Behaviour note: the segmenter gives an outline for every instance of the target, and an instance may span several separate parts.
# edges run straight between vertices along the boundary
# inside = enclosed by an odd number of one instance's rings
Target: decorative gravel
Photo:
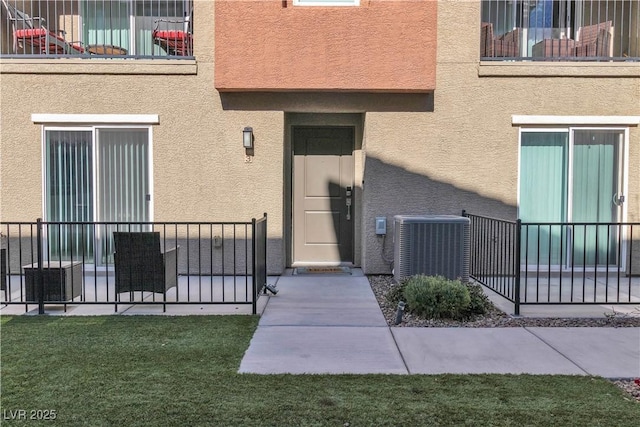
[[[503,312],[494,306],[488,313],[466,321],[459,321],[443,319],[426,319],[413,315],[408,312],[403,313],[401,324],[395,325],[397,309],[397,304],[389,302],[386,297],[396,284],[393,280],[393,276],[387,275],[377,275],[375,276],[368,276],[369,282],[387,322],[390,326],[401,327],[475,327],[479,328],[494,327],[640,327],[640,315],[620,315],[598,318],[536,318],[514,317]],[[640,379],[619,379],[612,382],[628,394],[629,398],[633,399],[640,403]]]
[[[478,328],[495,327],[640,327],[640,313],[636,315],[623,314],[612,316],[605,316],[598,318],[540,318],[514,317],[505,313],[494,306],[488,313],[469,320],[460,321],[445,319],[427,319],[415,316],[408,312],[404,313],[401,324],[395,325],[397,304],[388,301],[386,296],[396,285],[391,275],[374,275],[368,277],[372,289],[388,324],[397,327],[474,327]],[[481,286],[475,284],[469,286]]]
[[[612,382],[626,392],[629,396],[635,400],[640,403],[640,379],[619,379]]]

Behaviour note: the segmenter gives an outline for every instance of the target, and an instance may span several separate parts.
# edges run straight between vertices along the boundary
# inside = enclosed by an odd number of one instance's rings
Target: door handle
[[[618,193],[615,193],[613,196],[613,203],[617,206],[621,206],[625,201],[625,196],[623,195],[618,195]]]
[[[346,200],[345,198],[347,209],[346,220],[349,221],[351,220],[351,216],[352,192],[352,187],[347,185],[345,194],[346,196]]]

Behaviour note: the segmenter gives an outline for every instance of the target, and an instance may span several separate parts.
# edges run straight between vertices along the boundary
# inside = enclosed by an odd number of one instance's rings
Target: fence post
[[[520,302],[521,274],[520,270],[521,256],[521,245],[522,227],[522,223],[521,219],[517,219],[516,222],[515,250],[514,269],[515,277],[514,314],[516,315],[520,315]]]
[[[267,271],[267,234],[268,236],[267,229],[267,213],[265,212],[263,213],[264,223],[264,234],[263,239],[264,243],[263,247],[264,261],[264,278],[263,289],[265,296],[267,293],[267,289],[266,285],[268,284]]]
[[[252,301],[252,314],[257,314],[257,300],[258,296],[257,283],[257,262],[256,251],[258,243],[257,244],[256,230],[257,232],[256,219],[253,217],[251,221],[252,225],[252,275],[252,286],[253,290]]]
[[[45,314],[44,303],[44,285],[43,264],[42,249],[43,245],[42,238],[42,219],[38,217],[37,222],[37,251],[38,273],[38,279],[37,283],[38,291],[38,310],[39,314]]]

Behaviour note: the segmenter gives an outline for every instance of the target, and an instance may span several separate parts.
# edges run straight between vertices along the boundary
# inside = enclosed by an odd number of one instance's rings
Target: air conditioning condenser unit
[[[418,216],[396,215],[394,219],[394,277],[397,283],[407,277],[420,274],[432,276],[439,275],[452,280],[459,279],[464,282],[469,281],[469,256],[470,222],[469,218],[451,215],[434,215]]]

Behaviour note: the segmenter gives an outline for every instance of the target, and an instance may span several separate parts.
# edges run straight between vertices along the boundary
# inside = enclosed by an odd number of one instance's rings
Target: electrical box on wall
[[[379,235],[386,235],[386,217],[376,217],[375,222],[375,226],[376,234]]]

